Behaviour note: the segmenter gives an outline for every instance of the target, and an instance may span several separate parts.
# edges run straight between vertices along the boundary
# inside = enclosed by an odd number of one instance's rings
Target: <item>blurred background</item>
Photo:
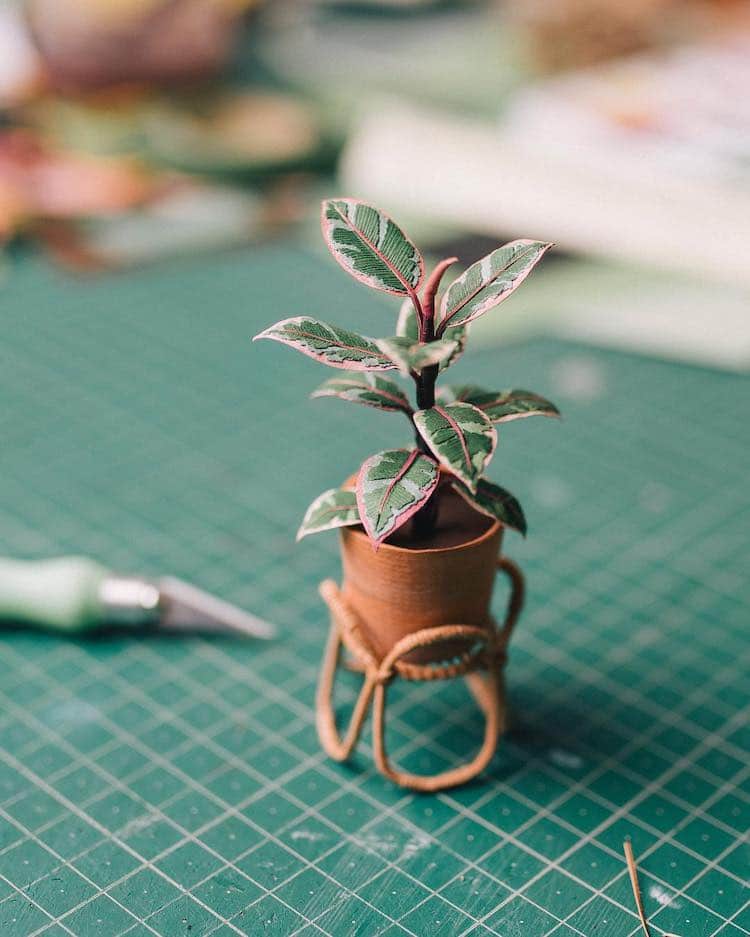
[[[482,319],[475,339],[489,343],[534,332],[566,336],[740,370],[750,363],[748,300],[750,293],[750,6],[733,0],[521,0],[515,2],[171,0],[5,0],[0,10],[0,233],[6,257],[5,279],[29,252],[42,252],[76,276],[96,276],[109,269],[160,263],[176,255],[219,250],[252,250],[260,242],[282,238],[320,250],[316,206],[321,195],[346,194],[373,201],[398,219],[417,242],[436,254],[455,253],[465,262],[504,239],[525,236],[553,240],[559,248],[502,315]]]

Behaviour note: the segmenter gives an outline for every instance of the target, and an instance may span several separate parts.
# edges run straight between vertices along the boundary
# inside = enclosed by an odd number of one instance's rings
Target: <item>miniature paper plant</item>
[[[297,539],[323,530],[361,524],[376,547],[413,517],[421,535],[428,536],[435,522],[438,488],[450,484],[475,510],[525,534],[527,525],[520,504],[509,492],[483,477],[498,443],[497,425],[532,416],[560,416],[556,406],[537,394],[522,389],[492,390],[470,384],[435,387],[439,375],[459,358],[465,348],[469,323],[495,308],[513,294],[552,245],[541,241],[518,239],[500,247],[472,265],[445,290],[439,303],[435,300],[443,276],[458,258],[443,259],[426,278],[424,258],[406,235],[383,211],[348,197],[324,200],[321,218],[323,235],[334,258],[350,275],[371,288],[402,297],[395,335],[377,340],[304,315],[282,320],[255,336],[284,343],[330,367],[348,372],[326,380],[311,396],[332,397],[403,415],[412,424],[414,445],[380,452],[364,461],[353,486],[327,489],[307,509]],[[398,383],[383,373],[390,371],[414,381],[416,406]]]

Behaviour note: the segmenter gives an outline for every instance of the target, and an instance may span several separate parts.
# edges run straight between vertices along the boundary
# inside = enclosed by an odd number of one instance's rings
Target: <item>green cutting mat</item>
[[[455,372],[495,386],[531,386],[564,406],[565,422],[527,421],[504,429],[492,472],[524,500],[531,525],[528,541],[510,536],[507,547],[529,575],[530,599],[514,642],[508,675],[516,724],[482,783],[435,797],[396,790],[373,772],[367,747],[349,767],[332,764],[318,750],[311,707],[327,622],[315,585],[339,568],[334,534],[292,544],[297,523],[310,498],[348,474],[365,455],[402,439],[398,419],[333,401],[305,402],[305,395],[325,374],[316,364],[276,345],[251,346],[248,336],[276,318],[304,312],[384,335],[391,321],[380,298],[349,281],[334,264],[284,247],[80,283],[29,259],[7,275],[2,294],[0,449],[0,553],[32,557],[74,552],[91,554],[120,570],[179,574],[278,623],[281,635],[273,644],[190,638],[67,640],[9,631],[0,634],[0,934],[7,935],[362,935],[384,934],[621,937],[639,932],[622,855],[623,837],[632,835],[654,934],[741,936],[750,932],[747,888],[750,767],[748,763],[750,503],[747,379],[547,341],[466,356]],[[393,753],[411,769],[433,770],[478,740],[479,721],[461,684],[394,687],[389,732]],[[357,685],[351,675],[340,691],[351,702]]]

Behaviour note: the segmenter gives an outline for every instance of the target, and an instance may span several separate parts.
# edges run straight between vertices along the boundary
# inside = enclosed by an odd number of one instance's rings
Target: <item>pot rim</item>
[[[489,539],[505,526],[498,520],[487,517],[491,522],[487,530],[478,536],[466,541],[449,546],[441,547],[412,548],[399,546],[383,542],[377,547],[377,554],[383,551],[387,553],[411,555],[412,556],[444,554],[455,552],[477,545]],[[361,525],[340,528],[341,537],[350,536],[366,540],[372,548],[372,543]]]

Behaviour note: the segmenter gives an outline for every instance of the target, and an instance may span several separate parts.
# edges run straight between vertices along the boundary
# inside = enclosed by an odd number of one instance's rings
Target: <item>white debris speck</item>
[[[135,818],[130,821],[119,831],[118,835],[122,838],[126,838],[142,831],[159,821],[159,815],[156,813],[149,813]],[[120,812],[118,810],[112,812]]]
[[[295,841],[300,841],[302,840],[312,842],[318,841],[324,838],[323,834],[314,832],[309,830],[299,829],[291,832],[290,838]]]
[[[549,751],[548,756],[550,761],[554,764],[562,768],[570,770],[580,770],[583,766],[583,761],[581,757],[576,754],[561,749],[555,748]]]
[[[353,840],[359,847],[371,850],[389,858],[396,863],[414,856],[421,850],[430,845],[431,839],[426,833],[417,830],[402,841],[392,835],[381,837],[371,833],[357,837]]]
[[[653,884],[649,890],[649,896],[662,907],[670,906],[677,910],[683,905],[676,899],[676,895],[659,884]]]

